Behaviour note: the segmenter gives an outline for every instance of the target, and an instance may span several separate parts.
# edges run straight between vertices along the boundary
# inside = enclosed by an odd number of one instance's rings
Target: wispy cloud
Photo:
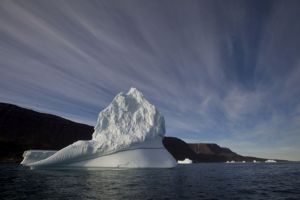
[[[139,88],[162,112],[166,118],[168,134],[191,140],[218,142],[230,146],[243,153],[259,155],[271,155],[288,146],[288,150],[283,150],[282,157],[286,157],[287,151],[294,155],[288,158],[299,159],[298,148],[295,141],[299,142],[300,91],[298,87],[300,78],[300,38],[300,26],[298,22],[300,5],[298,1],[225,1],[97,1],[67,0],[58,2],[31,0],[24,1],[2,0],[0,6],[0,100],[67,117],[79,121],[94,124],[100,110],[106,106],[118,92],[127,90],[132,86]],[[274,141],[273,145],[269,143],[271,137]]]

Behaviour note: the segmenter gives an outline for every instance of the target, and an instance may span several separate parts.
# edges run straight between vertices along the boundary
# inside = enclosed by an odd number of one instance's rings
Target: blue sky
[[[166,118],[167,135],[179,137],[189,142],[212,142],[229,147],[240,154],[264,157],[300,160],[300,1],[179,1],[147,0],[77,1],[1,0],[0,5],[0,101],[16,104],[37,110],[59,115],[77,121],[94,125],[99,112],[108,105],[115,95],[121,91],[126,91],[132,86],[141,90],[149,101],[156,105]]]

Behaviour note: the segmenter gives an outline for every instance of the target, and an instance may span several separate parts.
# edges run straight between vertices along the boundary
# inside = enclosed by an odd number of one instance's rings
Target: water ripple
[[[164,199],[272,199],[300,199],[300,164],[241,164],[231,165],[219,163],[221,164],[203,164],[181,165],[174,169],[148,169],[118,170],[101,170],[97,171],[81,170],[32,170],[16,165],[0,165],[0,199],[68,199]]]

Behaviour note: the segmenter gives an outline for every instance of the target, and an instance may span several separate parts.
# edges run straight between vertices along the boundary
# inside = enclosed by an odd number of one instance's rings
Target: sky
[[[28,108],[61,116],[79,122],[95,125],[99,112],[111,102],[115,95],[122,91],[128,91],[130,87],[135,87],[142,91],[145,97],[158,108],[165,118],[167,131],[166,135],[180,138],[188,142],[209,142],[228,147],[239,154],[279,159],[300,160],[300,1],[244,1],[240,0],[230,1],[135,0],[86,1],[82,0],[52,1],[30,0],[0,0],[0,101],[19,105]]]

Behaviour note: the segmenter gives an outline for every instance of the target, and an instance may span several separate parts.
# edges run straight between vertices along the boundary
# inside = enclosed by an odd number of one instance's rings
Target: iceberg
[[[38,150],[33,150],[25,151],[23,155],[24,158],[21,164],[33,168],[70,167],[99,168],[103,167],[136,168],[171,168],[176,166],[176,161],[168,151],[163,147],[162,140],[165,134],[165,123],[164,118],[156,108],[156,107],[148,102],[140,91],[132,87],[127,93],[119,93],[108,106],[104,110],[100,112],[91,140],[85,141],[78,141],[58,151]]]
[[[192,164],[193,162],[193,161],[187,158],[183,159],[185,160],[180,160],[176,163],[181,164]]]
[[[269,159],[264,162],[266,163],[276,163],[278,161],[271,159]]]

